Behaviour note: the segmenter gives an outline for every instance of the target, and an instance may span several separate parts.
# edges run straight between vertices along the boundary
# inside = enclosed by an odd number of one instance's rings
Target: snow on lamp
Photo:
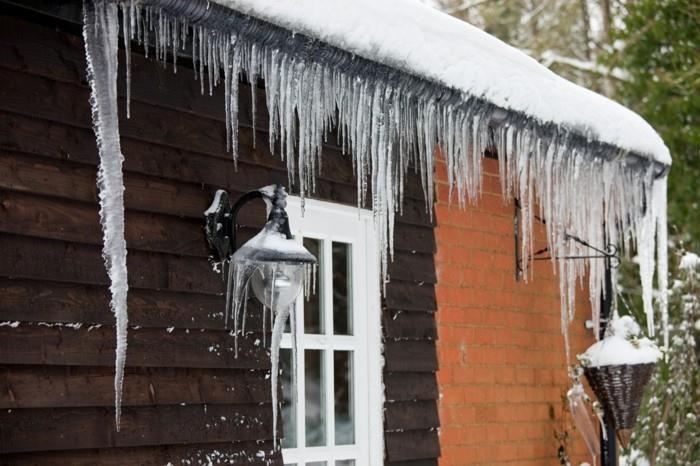
[[[272,372],[271,376],[273,403],[273,431],[276,437],[277,411],[277,385],[280,343],[288,318],[293,338],[293,357],[296,361],[296,350],[295,301],[305,284],[309,283],[309,278],[317,260],[307,249],[293,238],[290,230],[288,217],[285,210],[287,193],[282,185],[270,185],[243,195],[231,207],[226,191],[218,190],[211,205],[205,212],[207,240],[213,252],[211,259],[215,269],[227,273],[225,320],[228,329],[229,319],[233,319],[233,328],[235,355],[238,356],[238,335],[245,332],[246,310],[249,288],[263,305],[263,345],[267,326],[267,313],[272,328],[271,351]],[[241,207],[253,199],[264,199],[267,209],[267,221],[262,230],[238,249],[236,243],[236,216]]]

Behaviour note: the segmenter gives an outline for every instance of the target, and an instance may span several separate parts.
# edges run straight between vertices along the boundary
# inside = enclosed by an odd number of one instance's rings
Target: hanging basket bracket
[[[591,254],[585,254],[566,256],[552,256],[548,246],[541,249],[529,255],[526,260],[528,262],[548,260],[572,260],[595,259],[605,259],[608,263],[609,267],[618,268],[621,262],[618,246],[610,242],[603,248],[595,246],[575,235],[566,232],[564,237],[565,241],[573,241],[591,250]],[[521,214],[521,209],[519,199],[515,199],[514,227],[515,249],[515,269],[516,281],[521,281],[524,275],[523,262],[523,258],[521,255],[521,240],[520,236]],[[546,221],[538,216],[533,217],[542,224],[546,224]]]

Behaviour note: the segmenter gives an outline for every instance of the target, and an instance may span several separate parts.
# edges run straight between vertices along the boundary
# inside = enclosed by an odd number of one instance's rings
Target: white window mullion
[[[354,446],[338,446],[334,447],[312,447],[304,449],[286,449],[284,452],[284,460],[285,464],[295,463],[298,466],[304,466],[305,463],[319,461],[327,461],[327,466],[334,466],[334,460],[341,460],[350,458],[355,459],[360,456],[360,451]]]
[[[305,362],[304,354],[305,344],[303,336],[304,334],[304,303],[305,297],[303,289],[295,302],[295,316],[294,314],[296,329],[296,356],[293,350],[294,347],[293,334],[283,334],[281,346],[286,348],[290,348],[293,377],[292,381],[295,385],[292,392],[294,406],[295,414],[295,425],[290,427],[296,429],[296,446],[290,450],[296,451],[304,447],[305,443]],[[303,237],[297,234],[295,239],[299,243],[303,243]],[[296,367],[295,364],[295,355],[296,357]]]
[[[367,290],[367,275],[365,258],[359,248],[352,248],[352,253],[350,263],[352,274],[351,304],[353,311],[354,334],[356,335],[358,345],[353,354],[352,362],[353,388],[352,406],[354,421],[355,441],[364,458],[368,458],[368,441],[369,429],[359,429],[360,418],[365,422],[369,421],[367,397],[358,394],[366,393],[367,381],[366,373],[368,364],[366,333],[367,333],[367,312],[355,312],[359,309],[372,309],[365,305],[360,290]],[[363,227],[360,234],[364,233]]]
[[[367,378],[366,383],[368,387],[376,387],[367,392],[364,401],[366,405],[367,420],[366,455],[369,464],[382,464],[384,459],[383,411],[384,401],[384,394],[382,381],[384,362],[382,343],[380,286],[379,271],[379,248],[377,242],[373,239],[375,226],[372,219],[366,218],[363,222],[363,231],[366,247],[364,252],[363,265],[363,288],[365,292],[360,301],[368,311],[363,316],[365,328],[365,338],[364,351],[376,351],[376,356],[372,358],[372,352],[366,356],[366,368],[361,368],[357,365],[357,370],[362,372]]]
[[[351,350],[361,345],[364,340],[353,336],[344,336],[338,335],[332,336],[326,335],[306,334],[304,336],[306,349],[324,349],[327,347],[333,347],[337,349],[342,349]],[[283,341],[288,341],[283,338]]]
[[[327,345],[326,348],[324,362],[324,370],[326,375],[325,394],[326,428],[326,443],[329,447],[335,445],[335,400],[333,362],[333,345]],[[332,238],[326,238],[324,245],[324,257],[326,266],[324,272],[324,295],[326,299],[324,303],[324,315],[326,324],[325,333],[328,341],[332,340],[334,331],[333,288],[333,275]]]
[[[305,417],[305,351],[304,324],[303,299],[298,299],[296,304],[297,308],[296,318],[297,334],[297,362],[296,379],[297,389],[296,412],[297,448],[303,448],[306,444]]]

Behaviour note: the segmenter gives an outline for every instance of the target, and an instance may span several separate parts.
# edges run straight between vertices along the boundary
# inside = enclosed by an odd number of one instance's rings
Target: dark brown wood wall
[[[3,11],[0,21],[0,318],[0,425],[0,464],[160,464],[233,458],[236,464],[262,464],[272,449],[269,359],[264,349],[253,344],[256,335],[241,340],[242,354],[237,360],[231,353],[233,339],[223,327],[222,279],[210,270],[202,227],[203,213],[217,188],[224,188],[233,196],[272,182],[288,182],[285,167],[267,146],[267,117],[262,92],[258,93],[257,147],[253,148],[248,87],[241,91],[240,161],[237,173],[225,146],[223,95],[202,96],[189,68],[181,65],[177,73],[137,54],[133,54],[132,119],[121,121],[122,147],[125,155],[130,324],[122,428],[118,434],[113,426],[114,319],[108,307],[107,279],[100,251],[101,239],[95,183],[97,152],[91,125],[82,40],[74,31],[63,31],[55,25],[40,24]],[[433,226],[425,210],[418,179],[410,178],[403,215],[397,219],[395,260],[383,305],[386,462],[395,465],[435,465],[439,457],[435,344],[434,243]],[[354,205],[356,189],[350,160],[330,144],[324,150],[324,168],[315,198]],[[263,208],[250,208],[242,213],[246,239],[262,224]],[[248,326],[260,332],[259,321]]]

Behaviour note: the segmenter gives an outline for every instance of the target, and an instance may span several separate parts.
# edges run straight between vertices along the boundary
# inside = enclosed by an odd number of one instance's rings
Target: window
[[[292,341],[289,332],[283,336],[281,354],[283,402],[282,413],[284,436],[282,443],[284,464],[299,466],[364,466],[381,464],[383,460],[383,395],[381,385],[382,370],[378,254],[371,211],[306,199],[304,216],[298,198],[289,197],[287,210],[294,235],[319,259],[315,294],[297,300],[297,326],[299,330],[296,374],[293,378]],[[293,382],[297,388],[297,399],[294,403]]]

